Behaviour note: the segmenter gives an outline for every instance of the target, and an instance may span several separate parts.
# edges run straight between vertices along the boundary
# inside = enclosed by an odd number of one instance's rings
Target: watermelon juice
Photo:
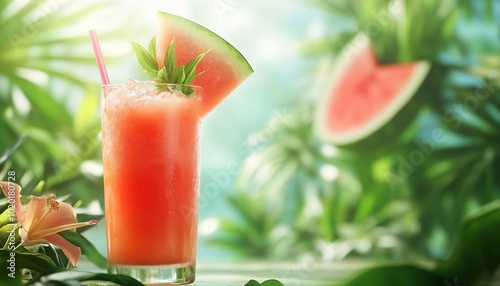
[[[173,278],[172,282],[190,282],[194,280],[197,228],[197,208],[199,181],[199,150],[201,115],[201,102],[198,88],[194,88],[193,96],[187,97],[178,90],[177,85],[169,85],[170,91],[157,91],[158,87],[153,84],[128,82],[124,85],[103,86],[102,130],[106,228],[108,261],[112,272],[131,275],[144,282],[156,282],[150,276],[165,276],[165,273],[147,272],[142,273],[136,269],[168,267],[174,265],[186,268],[192,277],[182,278],[187,280],[178,281],[179,277]],[[128,272],[123,269],[135,268],[134,272]]]

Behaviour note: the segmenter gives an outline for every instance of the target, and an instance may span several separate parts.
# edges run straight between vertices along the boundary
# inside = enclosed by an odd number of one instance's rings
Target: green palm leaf
[[[5,150],[21,136],[26,136],[25,142],[6,162],[10,167],[19,171],[21,176],[31,177],[32,181],[28,186],[42,180],[47,181],[46,191],[58,194],[73,193],[67,201],[73,204],[80,200],[84,204],[101,197],[102,182],[96,178],[84,178],[79,166],[86,160],[100,161],[100,148],[97,136],[91,139],[99,129],[97,117],[99,110],[99,85],[97,76],[90,80],[85,71],[89,69],[96,70],[95,60],[87,33],[79,32],[67,34],[69,28],[79,25],[81,20],[92,16],[94,12],[108,8],[117,1],[108,1],[96,3],[79,3],[78,9],[69,6],[69,2],[62,2],[43,0],[21,2],[8,0],[0,2],[0,51],[0,82],[5,83],[0,90],[0,150]],[[100,34],[100,38],[104,43],[110,38],[120,40],[120,29]],[[106,58],[107,65],[116,61],[124,54],[115,54]],[[41,80],[37,79],[37,75],[42,75]],[[81,106],[71,107],[80,102]],[[35,74],[34,79],[28,72]],[[24,105],[25,111],[19,110]]]

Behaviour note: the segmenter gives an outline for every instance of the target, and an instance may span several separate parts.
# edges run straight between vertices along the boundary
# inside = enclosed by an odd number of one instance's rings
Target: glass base
[[[130,276],[136,279],[146,285],[176,285],[193,283],[195,280],[195,265],[188,263],[183,264],[165,265],[144,266],[128,265],[108,265],[108,273],[113,274],[122,274]]]

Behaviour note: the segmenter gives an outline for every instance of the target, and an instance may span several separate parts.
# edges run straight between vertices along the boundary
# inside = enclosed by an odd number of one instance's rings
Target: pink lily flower
[[[23,206],[20,200],[20,196],[21,187],[11,182],[0,182],[0,186],[5,196],[9,199],[13,199],[16,213],[16,218],[21,227],[19,233],[23,245],[28,246],[51,243],[57,245],[64,253],[68,258],[72,267],[76,266],[77,261],[81,255],[81,249],[72,244],[57,233],[66,230],[73,230],[79,227],[90,225],[94,225],[98,223],[95,219],[87,222],[78,222],[76,218],[76,214],[72,206],[63,202],[56,201],[54,194],[48,197],[44,196],[30,196],[30,202]],[[16,189],[12,192],[12,186]]]

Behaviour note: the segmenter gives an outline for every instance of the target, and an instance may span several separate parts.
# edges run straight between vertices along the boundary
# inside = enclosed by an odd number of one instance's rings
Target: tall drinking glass
[[[201,116],[201,101],[200,97],[201,87],[130,81],[122,85],[103,85],[102,108],[102,136],[105,206],[108,272],[115,274],[125,274],[133,277],[146,284],[191,283],[195,280],[197,227],[197,211],[199,180],[199,151]]]

